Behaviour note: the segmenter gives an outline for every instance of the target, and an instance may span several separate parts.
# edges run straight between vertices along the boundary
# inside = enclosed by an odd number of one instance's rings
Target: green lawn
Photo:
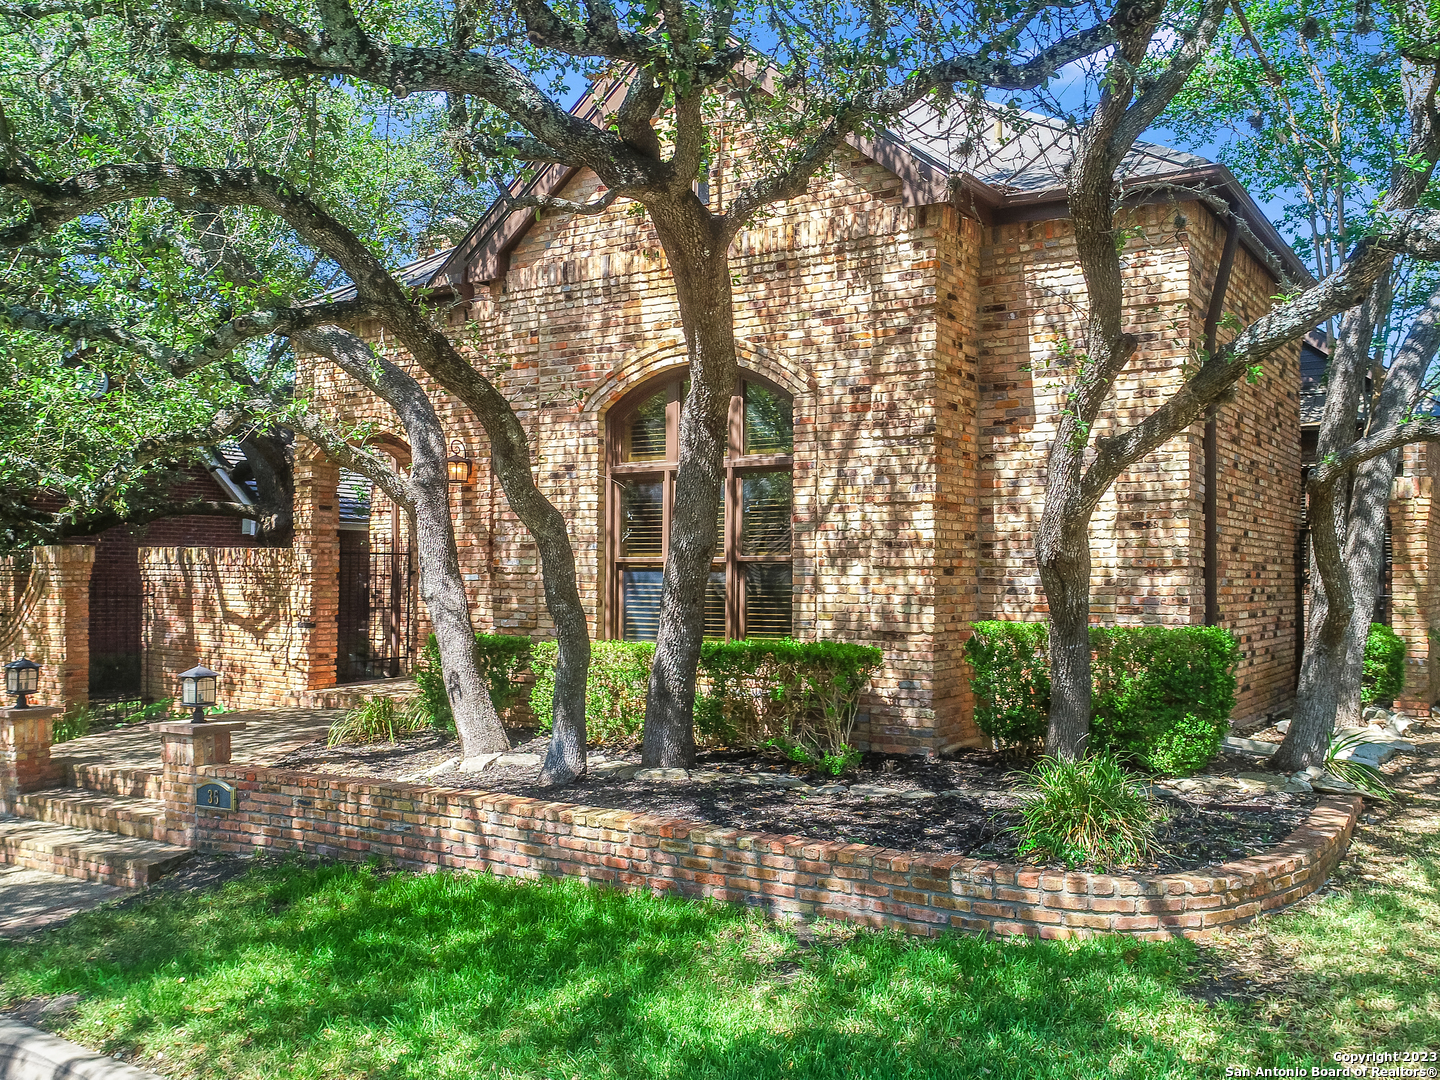
[[[1339,889],[1214,947],[1140,946],[1121,939],[1054,945],[954,937],[930,942],[827,925],[804,941],[741,910],[587,889],[571,883],[524,884],[480,876],[390,874],[368,867],[265,865],[214,893],[155,896],[142,904],[90,913],[25,943],[0,946],[0,991],[8,999],[79,992],[82,1004],[59,1028],[71,1037],[179,1077],[736,1077],[1213,1077],[1227,1066],[1323,1064],[1334,1050],[1440,1049],[1440,801],[1422,798],[1362,833]],[[1207,1005],[1204,992],[1219,986],[1225,996]]]

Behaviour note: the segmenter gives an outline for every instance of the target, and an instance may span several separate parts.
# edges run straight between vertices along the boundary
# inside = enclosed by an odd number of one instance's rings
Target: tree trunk
[[[1333,731],[1339,692],[1339,672],[1345,656],[1345,633],[1355,609],[1353,587],[1345,551],[1349,502],[1331,486],[1310,493],[1311,572],[1305,646],[1293,718],[1281,748],[1271,760],[1271,766],[1288,772],[1316,764],[1323,758]],[[1378,303],[1388,296],[1388,273],[1374,284],[1364,302],[1344,314],[1327,369],[1326,396],[1317,446],[1317,461],[1351,446],[1357,437],[1357,422]]]
[[[436,430],[417,439],[412,431],[412,465],[410,487],[414,494],[415,541],[420,572],[420,592],[434,628],[444,683],[465,758],[511,748],[476,659],[474,630],[461,574],[450,506],[446,452],[437,421]]]
[[[415,537],[422,599],[434,625],[443,678],[465,757],[509,749],[509,742],[475,658],[475,633],[461,575],[449,501],[447,451],[443,428],[427,393],[420,383],[393,362],[374,353],[363,340],[339,328],[323,328],[296,335],[297,344],[330,359],[387,402],[399,416],[410,444],[412,460],[407,490],[415,515]]]
[[[690,366],[691,384],[682,409],[679,433],[679,457],[655,654],[648,691],[641,758],[646,767],[689,767],[695,760],[693,716],[696,678],[703,635],[704,595],[716,543],[716,521],[722,505],[729,410],[737,373],[733,325],[733,302],[727,250],[712,217],[688,190],[677,208],[650,207],[651,217],[668,257],[676,286]]]
[[[1394,476],[1400,453],[1395,451],[1375,458],[1356,469],[1351,497],[1345,549],[1353,586],[1355,609],[1346,632],[1341,661],[1338,667],[1336,728],[1360,726],[1362,717],[1362,692],[1364,652],[1372,619],[1383,566],[1385,526],[1388,519],[1388,507]]]
[[[1342,658],[1346,631],[1354,610],[1353,594],[1339,539],[1341,523],[1334,485],[1311,495],[1312,572],[1311,606],[1307,616],[1306,639],[1295,712],[1283,743],[1269,761],[1271,769],[1290,773],[1322,762],[1333,731],[1339,684],[1334,672]],[[1322,575],[1329,584],[1328,589],[1319,585]]]
[[[1050,613],[1049,654],[1051,697],[1045,748],[1049,756],[1073,760],[1083,757],[1087,748],[1092,695],[1091,652],[1089,629],[1091,557],[1088,531],[1089,515],[1077,515],[1060,525],[1057,542],[1037,544],[1037,559]]]
[[[540,783],[551,786],[569,783],[586,771],[585,697],[590,657],[589,622],[577,588],[574,556],[564,517],[539,489],[534,480],[528,438],[508,401],[458,352],[444,334],[420,317],[409,304],[392,308],[392,325],[423,369],[470,408],[480,420],[490,441],[493,466],[509,504],[536,542],[548,610],[556,630],[558,650],[551,743],[541,770]]]

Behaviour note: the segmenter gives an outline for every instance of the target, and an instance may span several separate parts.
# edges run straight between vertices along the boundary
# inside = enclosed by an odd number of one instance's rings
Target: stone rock
[[[1280,744],[1228,736],[1222,740],[1221,749],[1234,753],[1264,756],[1268,756],[1274,753],[1278,748]]]
[[[633,779],[641,767],[637,765],[618,760],[604,762],[589,769],[592,774],[610,779],[628,780]]]
[[[644,782],[671,782],[688,780],[690,776],[688,770],[676,768],[641,768],[634,775],[634,779]]]
[[[1397,714],[1392,720],[1389,726],[1397,735],[1403,736],[1407,730],[1415,724],[1415,719]]]
[[[834,783],[820,786],[813,789],[813,793],[819,795],[829,795],[844,794],[849,790],[845,784]]]
[[[431,777],[447,771],[456,766],[461,764],[461,759],[458,757],[452,757],[430,767],[419,774],[422,777]]]
[[[1333,755],[1338,760],[1351,760],[1372,765],[1382,764],[1399,753],[1412,753],[1416,750],[1412,743],[1398,739],[1383,729],[1367,728],[1343,728],[1336,732],[1335,740],[1359,740],[1353,745],[1344,747]]]
[[[853,784],[849,790],[850,794],[869,797],[889,797],[903,795],[902,790],[873,784]]]
[[[1278,722],[1275,725],[1276,730],[1283,734],[1287,733],[1292,720],[1286,719]]]
[[[690,770],[689,777],[692,782],[699,783],[714,783],[725,779],[725,774],[711,770],[697,770]]]
[[[1284,785],[1283,790],[1290,793],[1308,793],[1313,790],[1313,786],[1311,782],[1298,773],[1289,778]]]
[[[1284,789],[1287,779],[1281,774],[1249,772],[1244,772],[1237,775],[1236,780],[1241,790],[1249,792],[1264,791],[1280,791]]]
[[[1330,794],[1360,794],[1359,789],[1349,783],[1329,774],[1325,774],[1312,782],[1313,791]]]
[[[786,774],[770,774],[762,773],[757,775],[762,786],[794,789],[811,787],[804,780],[798,777]]]
[[[1386,723],[1390,720],[1392,715],[1389,710],[1382,707],[1374,706],[1367,706],[1362,713],[1362,719],[1368,722],[1374,722],[1382,724]]]
[[[1325,771],[1321,768],[1317,766],[1309,766],[1303,770],[1303,775],[1312,782],[1316,779],[1325,776]]]
[[[496,767],[535,767],[541,764],[542,759],[539,754],[523,753],[508,753],[500,755],[495,761]]]
[[[485,771],[505,755],[498,753],[486,753],[467,758],[460,763],[459,771],[463,773],[477,773]]]
[[[918,801],[935,798],[937,793],[927,790],[910,790],[902,793],[900,797],[907,800],[914,801]]]

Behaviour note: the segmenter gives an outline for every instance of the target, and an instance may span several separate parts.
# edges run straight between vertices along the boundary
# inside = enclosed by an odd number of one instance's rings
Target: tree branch
[[[141,356],[179,378],[226,357],[246,341],[275,334],[288,335],[322,324],[351,322],[371,315],[370,306],[360,301],[346,301],[309,308],[283,308],[251,313],[223,324],[206,335],[197,346],[189,350],[177,349],[117,325],[103,323],[84,317],[41,311],[13,304],[0,304],[0,320],[15,328],[60,336],[73,340],[104,341]]]

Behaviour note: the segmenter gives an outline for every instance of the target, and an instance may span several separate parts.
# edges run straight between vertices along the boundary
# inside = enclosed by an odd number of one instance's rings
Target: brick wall
[[[1149,938],[1206,937],[1220,929],[1293,903],[1319,888],[1346,849],[1361,803],[1357,798],[1323,801],[1303,826],[1267,854],[1190,873],[1147,876],[1066,873],[952,856],[923,855],[862,845],[725,829],[698,822],[491,793],[396,783],[348,781],[331,776],[219,764],[196,767],[185,754],[167,751],[167,814],[185,838],[204,852],[250,853],[260,847],[354,860],[377,857],[411,869],[471,869],[518,877],[575,877],[597,884],[747,904],[784,919],[823,917],[931,935],[950,930],[1063,939],[1112,932]],[[194,807],[194,784],[212,777],[236,786],[236,810],[224,813]]]
[[[34,548],[28,556],[0,557],[0,658],[0,664],[25,655],[40,665],[39,692],[31,703],[59,707],[88,701],[89,665],[89,582],[95,554],[92,546],[49,546]]]
[[[976,739],[960,648],[975,618],[1042,618],[1046,608],[1033,560],[1033,529],[1043,497],[1044,460],[1055,424],[1062,343],[1077,340],[1083,286],[1066,220],[983,226],[946,206],[904,207],[897,177],[848,148],[838,153],[831,177],[738,236],[731,255],[741,365],[783,387],[794,399],[794,631],[797,636],[872,642],[884,648],[887,662],[862,704],[857,739],[872,751],[938,751]],[[627,393],[686,362],[673,287],[654,230],[622,201],[600,216],[543,215],[514,249],[503,278],[448,310],[451,337],[508,398],[531,437],[537,482],[568,520],[592,634],[603,631],[604,446],[608,413]],[[1258,387],[1244,389],[1221,413],[1221,611],[1247,652],[1237,719],[1285,707],[1293,687],[1295,588],[1291,566],[1298,526],[1298,369],[1292,349],[1281,351]],[[1189,624],[1203,620],[1203,467],[1199,429],[1179,436],[1121,477],[1095,514],[1094,610],[1097,622]],[[1222,234],[1207,209],[1183,203],[1187,224],[1177,225],[1175,205],[1154,205],[1126,213],[1138,232],[1126,247],[1127,319],[1142,343],[1095,434],[1138,420],[1177,385],[1201,328]],[[549,636],[535,547],[488,473],[486,440],[474,417],[437,389],[442,423],[481,466],[471,484],[453,491],[463,573],[480,628]],[[300,375],[320,407],[395,435],[398,418],[329,365],[305,359]],[[1259,312],[1274,290],[1267,271],[1241,249],[1225,307],[1246,319]],[[562,194],[583,201],[599,193],[596,177],[582,171]],[[378,330],[371,343],[413,372],[409,358]]]
[[[1434,477],[1440,464],[1440,448],[1427,444],[1405,446],[1401,474],[1395,478],[1389,509],[1392,539],[1392,627],[1407,643],[1406,687],[1396,707],[1416,715],[1428,715],[1430,705],[1440,699],[1440,674],[1430,663],[1430,630],[1440,630],[1440,584],[1432,579],[1431,566],[1440,566],[1440,508],[1436,507],[1433,496]]]
[[[1032,550],[1044,494],[1044,461],[1059,413],[1062,351],[1081,342],[1084,289],[1067,221],[1021,222],[989,229],[981,255],[980,500],[980,608],[987,618],[1030,619],[1047,610]],[[1244,383],[1218,413],[1218,572],[1220,624],[1236,633],[1242,652],[1234,719],[1241,721],[1289,707],[1295,683],[1297,587],[1295,569],[1301,522],[1299,478],[1298,345],[1273,353],[1255,385]],[[1204,462],[1201,424],[1125,472],[1097,508],[1092,529],[1092,613],[1096,623],[1195,625],[1204,621]],[[1157,204],[1130,212],[1125,223],[1145,230],[1126,245],[1126,324],[1140,337],[1140,348],[1095,427],[1097,437],[1139,421],[1179,384],[1180,368],[1202,344],[1205,315],[1224,237],[1220,222],[1203,206]],[[1269,307],[1274,277],[1242,247],[1238,250],[1223,309],[1247,323]],[[1235,332],[1222,329],[1221,344]]]
[[[177,674],[200,663],[222,674],[218,689],[219,702],[228,709],[288,704],[292,694],[318,684],[329,685],[334,679],[333,642],[328,657],[329,671],[316,673],[316,630],[309,625],[307,556],[292,549],[257,548],[141,548],[139,555],[145,598],[142,631],[145,653],[143,693],[153,698],[178,697]]]

